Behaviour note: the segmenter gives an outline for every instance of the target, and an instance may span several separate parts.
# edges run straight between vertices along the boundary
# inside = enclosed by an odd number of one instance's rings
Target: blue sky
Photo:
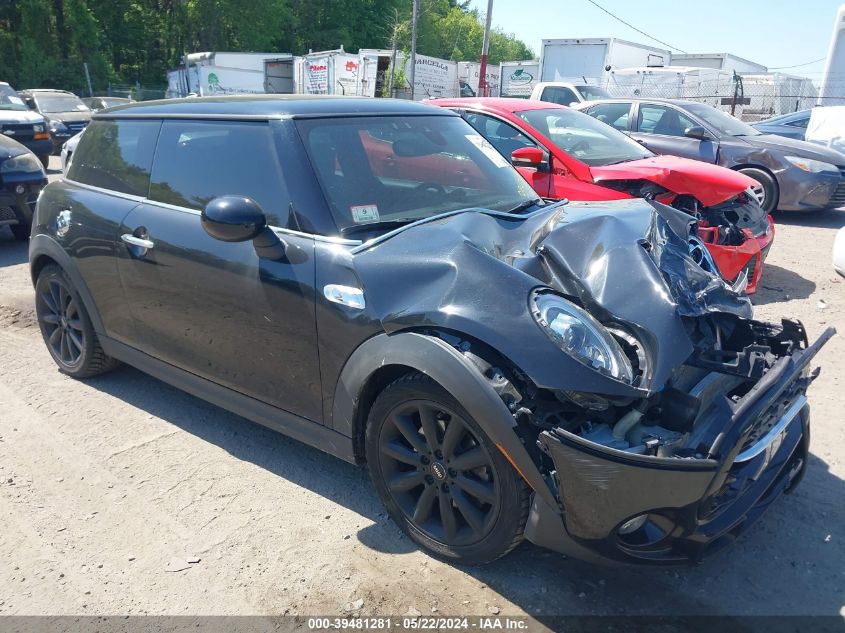
[[[827,52],[837,11],[843,0],[681,0],[595,0],[602,6],[638,28],[674,46],[692,53],[728,52],[771,67],[788,66],[822,58]],[[517,36],[531,46],[538,55],[542,38],[601,37],[617,37],[665,48],[610,17],[585,0],[494,0],[493,24]],[[824,61],[783,71],[820,80],[824,69]],[[486,13],[487,0],[472,0],[472,6]]]

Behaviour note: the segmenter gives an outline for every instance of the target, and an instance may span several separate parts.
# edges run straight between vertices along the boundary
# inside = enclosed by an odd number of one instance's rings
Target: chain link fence
[[[683,99],[705,103],[728,112],[745,121],[753,122],[814,107],[818,99],[818,90],[810,79],[777,73],[738,75],[718,73],[718,77],[712,78],[714,73],[707,73],[708,77],[704,78],[694,71],[676,72],[669,67],[652,72],[623,74],[617,72],[606,79],[603,87],[614,97],[622,98],[639,97]],[[837,92],[845,98],[845,81]]]

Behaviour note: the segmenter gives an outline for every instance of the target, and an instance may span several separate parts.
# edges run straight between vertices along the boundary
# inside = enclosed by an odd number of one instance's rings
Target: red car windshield
[[[568,155],[590,166],[602,166],[646,158],[653,156],[651,152],[635,141],[612,127],[584,113],[574,110],[562,108],[552,108],[515,112],[514,114],[551,140]]]

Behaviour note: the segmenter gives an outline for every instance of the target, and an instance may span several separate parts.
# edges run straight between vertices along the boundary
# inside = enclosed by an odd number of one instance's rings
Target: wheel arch
[[[553,495],[533,460],[515,431],[516,421],[508,408],[477,367],[459,351],[442,339],[418,332],[402,332],[394,334],[379,334],[360,345],[346,362],[335,387],[331,420],[334,430],[353,439],[357,460],[363,461],[363,438],[370,407],[380,391],[398,377],[411,372],[419,372],[428,376],[455,397],[505,455],[530,487],[543,496],[552,507],[558,506]]]
[[[38,234],[31,238],[29,249],[30,275],[34,286],[41,271],[48,265],[53,264],[57,265],[67,274],[80,297],[88,314],[95,332],[99,335],[105,334],[103,324],[92,296],[80,273],[70,257],[58,243],[49,236],[42,234]]]

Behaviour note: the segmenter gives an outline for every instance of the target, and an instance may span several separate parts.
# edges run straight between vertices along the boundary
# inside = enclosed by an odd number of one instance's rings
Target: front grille
[[[13,221],[17,221],[17,216],[12,208],[4,206],[0,206],[0,224],[5,224],[9,223]]]
[[[759,256],[755,254],[751,258],[748,262],[732,281],[732,283],[736,281],[741,276],[742,272],[745,272],[747,277],[748,285],[752,285],[755,280],[755,273]]]
[[[831,206],[841,206],[845,205],[845,182],[841,182],[837,187],[831,197],[829,202]]]
[[[769,244],[764,247],[761,251],[761,258],[764,263],[770,250],[773,242],[770,242]]]
[[[88,122],[83,121],[81,122],[72,122],[66,124],[69,130],[74,134],[78,133],[87,127]]]
[[[9,138],[15,139],[19,142],[31,141],[34,133],[32,124],[23,124],[7,123],[5,124],[0,124],[0,133],[2,133]]]

